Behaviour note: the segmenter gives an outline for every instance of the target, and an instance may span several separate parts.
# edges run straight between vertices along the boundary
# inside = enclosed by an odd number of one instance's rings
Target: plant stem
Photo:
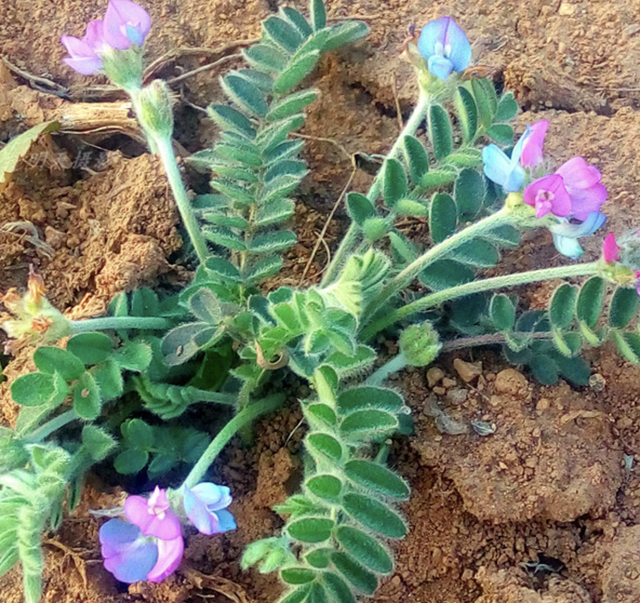
[[[593,275],[599,271],[600,262],[593,262],[589,263],[557,267],[519,273],[479,280],[429,294],[379,318],[363,329],[362,340],[366,341],[385,328],[398,321],[414,314],[442,304],[447,301],[477,293],[554,279]]]
[[[79,418],[78,414],[73,409],[65,412],[57,416],[45,423],[29,434],[23,441],[31,444],[40,442],[53,433],[68,424]]]
[[[441,353],[445,353],[455,351],[461,349],[465,349],[482,346],[503,344],[507,341],[504,333],[491,333],[473,337],[464,337],[444,342],[441,349]],[[533,332],[525,334],[529,339],[536,340],[544,340],[553,338],[553,333],[549,332]]]
[[[103,330],[120,329],[157,330],[169,329],[174,323],[170,320],[158,317],[125,317],[109,316],[107,317],[96,318],[77,321],[70,321],[72,334]]]
[[[203,263],[210,255],[207,248],[207,245],[197,220],[181,176],[177,163],[171,139],[155,137],[155,142],[176,203],[184,225],[200,262]]]
[[[385,364],[381,366],[371,375],[366,379],[365,384],[369,386],[378,386],[388,378],[392,374],[404,369],[407,365],[407,360],[403,353],[399,353],[398,355],[388,360]]]
[[[326,286],[330,284],[335,280],[337,273],[345,262],[357,239],[359,232],[358,227],[353,221],[337,249],[333,259],[329,265],[321,282],[321,286]],[[405,136],[414,134],[424,120],[426,114],[431,101],[425,93],[421,91],[417,104],[413,112],[396,141],[387,155],[385,159],[390,159],[395,158],[399,155],[402,145]],[[374,204],[380,192],[382,185],[382,170],[380,170],[376,176],[367,194],[367,198]]]
[[[235,406],[238,398],[232,394],[228,394],[220,392],[215,392],[206,390],[198,389],[196,393],[191,389],[191,394],[195,396],[197,393],[198,401],[201,402],[208,402],[226,405]]]
[[[454,234],[430,249],[407,266],[389,282],[369,305],[366,310],[367,316],[374,316],[382,306],[415,278],[428,266],[462,245],[472,240],[483,233],[500,225],[510,222],[513,218],[508,209],[504,208],[494,214],[486,217]]]
[[[253,421],[259,416],[275,410],[281,406],[284,400],[284,396],[280,395],[274,395],[253,404],[241,411],[230,421],[225,426],[215,437],[196,464],[192,469],[182,485],[191,488],[201,481],[206,472],[222,450],[235,434]]]

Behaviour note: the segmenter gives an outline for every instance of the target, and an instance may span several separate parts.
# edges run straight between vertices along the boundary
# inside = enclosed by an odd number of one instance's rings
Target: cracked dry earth
[[[404,508],[412,534],[396,547],[398,567],[379,590],[375,602],[432,603],[636,603],[640,601],[640,442],[640,370],[621,362],[611,348],[592,353],[593,386],[576,391],[565,384],[543,388],[490,353],[459,353],[459,359],[441,358],[436,373],[417,370],[400,375],[393,385],[404,390],[417,419],[416,435],[394,445],[392,462],[412,482],[413,498]],[[491,68],[496,84],[513,90],[523,110],[519,126],[543,117],[551,121],[546,151],[554,165],[581,154],[600,168],[609,191],[609,227],[617,232],[640,222],[640,115],[640,1],[386,0],[328,0],[330,18],[359,17],[371,24],[371,37],[357,46],[325,58],[313,76],[323,96],[311,109],[303,134],[311,137],[305,154],[314,175],[303,182],[296,222],[300,242],[289,255],[282,282],[298,284],[326,217],[351,173],[351,153],[385,153],[416,98],[410,69],[398,59],[406,28],[446,14],[456,18],[474,42],[475,61]],[[61,33],[80,34],[84,23],[103,12],[103,0],[2,0],[0,54],[20,70],[52,80],[70,94],[66,101],[0,65],[0,140],[6,140],[30,125],[83,108],[77,103],[102,101],[125,133],[66,134],[42,142],[36,153],[55,161],[30,161],[0,193],[0,223],[30,221],[51,251],[46,255],[28,239],[0,231],[0,289],[24,283],[29,262],[37,264],[53,301],[75,318],[99,315],[114,292],[138,286],[182,282],[189,276],[180,263],[177,217],[157,162],[144,151],[134,126],[117,99],[87,85],[60,62],[64,52],[58,41]],[[232,488],[239,530],[214,538],[190,534],[184,567],[161,585],[118,586],[100,565],[96,521],[86,511],[118,504],[122,492],[91,477],[80,508],[64,522],[61,533],[46,539],[45,602],[50,603],[192,603],[208,600],[246,603],[275,601],[280,591],[275,579],[239,569],[238,558],[245,543],[277,532],[283,523],[269,508],[286,497],[299,478],[300,416],[294,405],[258,425],[254,448],[229,447],[214,476]],[[142,0],[154,20],[147,53],[154,59],[173,49],[216,49],[257,36],[261,19],[277,6],[277,0],[210,0]],[[216,133],[191,105],[203,106],[220,97],[215,70],[181,82],[177,138],[186,153],[205,147]],[[560,263],[547,234],[535,232],[517,255],[508,256],[507,269],[520,269]],[[203,52],[168,62],[159,73],[170,77],[203,64],[209,55]],[[14,570],[0,580],[2,602],[21,601],[20,574]],[[440,405],[460,435],[441,433],[431,415],[434,402]],[[0,419],[11,424],[16,412],[4,383],[0,385]],[[25,350],[4,370],[10,380],[30,368],[30,350]],[[532,306],[544,302],[553,285],[524,292]],[[473,419],[495,425],[495,434],[481,437],[468,427]],[[339,210],[327,234],[331,245],[347,223]],[[322,247],[305,278],[314,280],[327,257]],[[371,176],[358,171],[352,188],[363,191]],[[587,245],[587,257],[597,254],[600,236]],[[192,186],[203,186],[197,175],[189,174]]]

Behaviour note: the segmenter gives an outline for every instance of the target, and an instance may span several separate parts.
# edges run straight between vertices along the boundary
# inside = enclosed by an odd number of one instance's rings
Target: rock
[[[572,16],[575,12],[576,6],[567,2],[562,2],[558,9],[558,14],[561,16]]]
[[[444,378],[445,374],[441,368],[437,367],[433,367],[428,370],[426,374],[428,386],[432,388],[440,382]]]
[[[442,381],[442,385],[445,389],[449,389],[455,386],[457,382],[453,379],[449,378],[444,378]]]
[[[472,363],[464,361],[458,358],[456,358],[453,363],[454,368],[460,377],[464,382],[469,383],[482,374],[482,363],[480,362]]]
[[[459,388],[453,389],[448,391],[446,395],[446,401],[451,404],[456,405],[462,404],[467,398],[468,393],[466,389]]]
[[[441,387],[438,386],[433,388],[433,392],[439,396],[444,396],[446,392],[446,390],[442,387]]]
[[[528,391],[528,383],[526,377],[521,373],[512,368],[508,368],[497,374],[495,381],[495,391],[499,394],[508,394],[513,396],[524,397]]]

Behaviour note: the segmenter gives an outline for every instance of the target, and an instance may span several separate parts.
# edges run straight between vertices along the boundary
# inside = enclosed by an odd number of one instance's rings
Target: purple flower
[[[236,522],[231,513],[226,509],[232,501],[229,488],[204,481],[190,489],[184,486],[184,509],[189,519],[200,533],[210,535],[236,529]]]
[[[531,131],[523,147],[520,162],[523,167],[533,167],[537,165],[542,161],[543,155],[543,149],[544,141],[549,124],[548,120],[541,120],[529,126]]]
[[[127,520],[111,519],[100,528],[99,534],[105,568],[122,582],[131,583],[143,580],[159,582],[174,572],[180,564],[184,549],[181,527],[179,518],[170,508],[165,491],[157,487],[148,499],[138,496],[129,496],[125,502],[124,513]]]
[[[471,46],[464,32],[451,17],[442,17],[442,18],[429,22],[422,30],[417,43],[418,51],[427,62],[429,72],[443,81],[447,79],[452,71],[460,72],[465,70],[469,65],[472,52]]]
[[[614,233],[610,233],[605,239],[603,243],[603,257],[605,262],[610,263],[617,261],[619,261],[621,248],[617,243],[616,238]]]
[[[562,254],[575,260],[577,260],[584,252],[577,239],[592,234],[605,224],[607,218],[604,214],[597,212],[593,212],[588,215],[587,219],[581,222],[574,219],[560,218],[556,224],[549,226],[549,230],[552,231],[554,244],[557,250]]]
[[[149,14],[142,8],[130,0],[110,0],[107,9],[104,20],[95,20],[88,23],[85,35],[81,39],[71,36],[62,36],[61,41],[66,48],[70,56],[62,59],[72,68],[83,75],[91,75],[101,70],[103,66],[102,56],[111,49],[122,50],[127,50],[133,45],[142,46],[151,26],[151,20]]]
[[[524,194],[524,202],[534,207],[536,212],[536,217],[540,218],[551,212],[554,216],[563,217],[568,216],[572,209],[570,197],[565,187],[563,179],[560,175],[554,174],[542,177],[536,180],[525,189]]]
[[[574,157],[561,166],[555,173],[563,177],[564,185],[571,199],[571,210],[572,216],[579,220],[585,220],[590,213],[598,211],[607,198],[607,188],[600,183],[601,175],[597,168],[588,164],[583,157]]]

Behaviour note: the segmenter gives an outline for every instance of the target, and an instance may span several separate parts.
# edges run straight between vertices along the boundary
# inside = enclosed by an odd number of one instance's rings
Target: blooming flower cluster
[[[607,196],[607,190],[601,183],[601,174],[594,166],[590,165],[581,157],[574,157],[565,163],[554,173],[535,179],[524,188],[523,202],[535,209],[535,217],[540,218],[550,214],[556,218],[549,225],[557,251],[575,260],[584,252],[576,239],[593,233],[605,223],[606,217],[599,211]],[[484,172],[487,177],[501,186],[507,193],[520,193],[532,171],[542,163],[544,139],[548,128],[548,121],[542,120],[529,126],[518,141],[509,157],[493,143],[483,149]]]
[[[70,36],[62,36],[61,40],[70,56],[63,59],[69,66],[82,75],[88,75],[95,74],[103,68],[104,58],[115,50],[127,50],[134,46],[138,47],[142,46],[151,26],[151,19],[149,14],[141,7],[130,0],[110,0],[103,20],[94,20],[88,24],[84,35],[81,39]]]
[[[99,533],[105,568],[121,582],[130,583],[145,580],[153,582],[160,582],[173,573],[180,565],[184,550],[184,544],[180,517],[171,507],[166,491],[156,487],[148,499],[140,496],[128,496],[124,506],[124,520],[117,518],[111,519],[102,526]],[[201,533],[210,535],[235,529],[236,525],[234,518],[226,508],[232,501],[229,489],[212,483],[201,483],[191,489],[184,487],[183,496],[184,514]]]

